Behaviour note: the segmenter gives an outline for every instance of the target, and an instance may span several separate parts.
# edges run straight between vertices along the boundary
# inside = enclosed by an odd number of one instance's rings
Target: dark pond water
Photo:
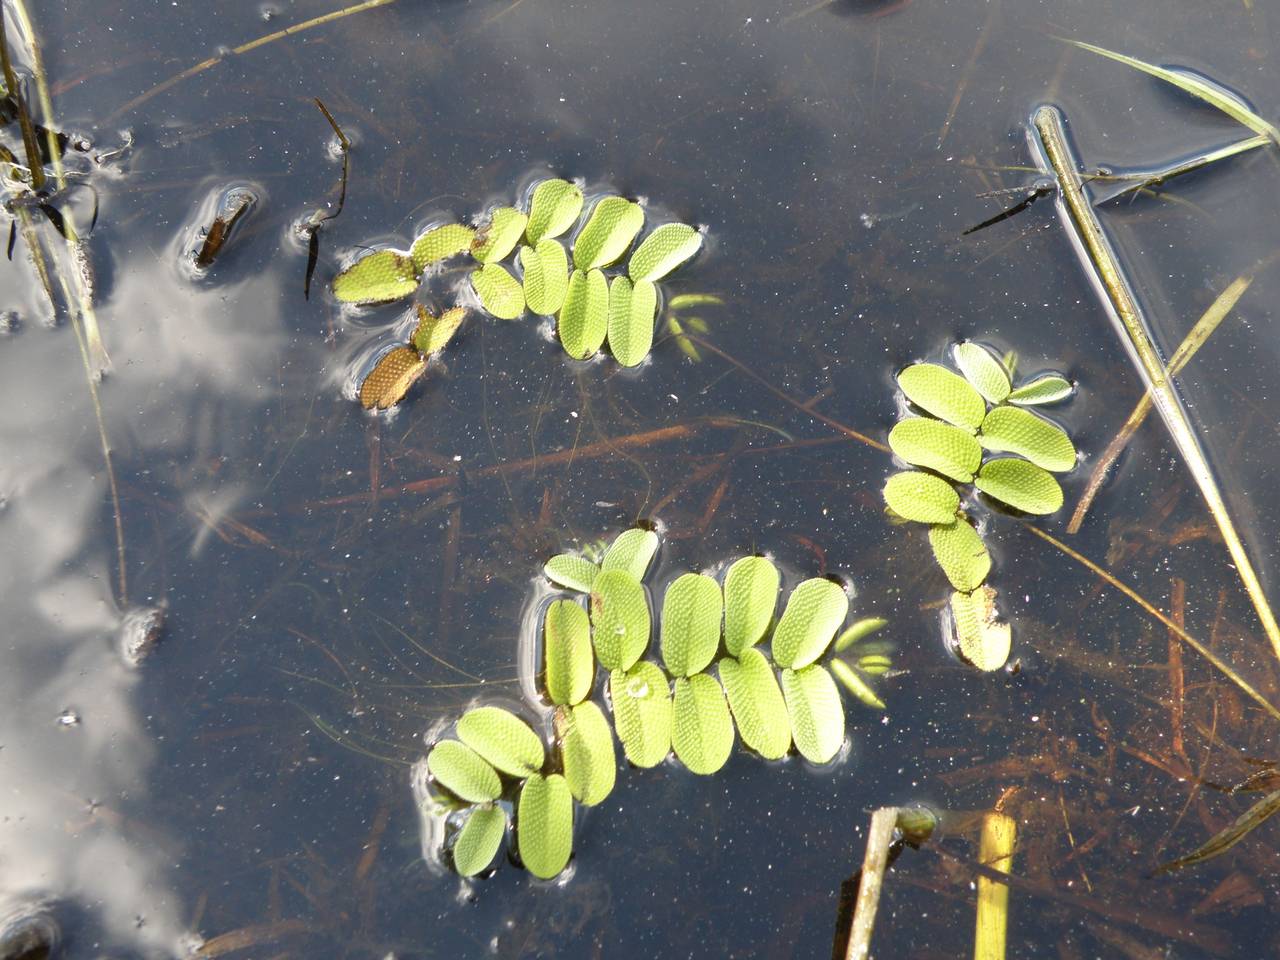
[[[1200,844],[1261,794],[1223,794],[1277,758],[1276,723],[1189,649],[1177,670],[1165,627],[1012,518],[991,515],[987,536],[1020,670],[981,676],[946,653],[937,620],[948,590],[920,532],[887,524],[878,493],[892,461],[799,408],[883,439],[898,416],[893,373],[966,337],[1018,353],[1021,371],[1063,370],[1080,388],[1055,412],[1085,456],[1066,482],[1068,509],[1142,391],[1048,200],[968,237],[963,231],[1018,201],[1035,178],[1024,128],[1037,103],[1061,105],[1087,166],[1148,167],[1229,142],[1249,131],[1154,80],[1061,43],[1068,36],[1199,69],[1246,95],[1269,118],[1280,95],[1279,24],[1266,3],[836,0],[825,5],[655,0],[649,4],[400,0],[231,56],[133,106],[134,99],[218,52],[337,8],[337,3],[29,2],[53,90],[57,127],[92,144],[67,160],[96,196],[96,312],[113,366],[99,390],[119,491],[128,597],[122,596],[112,502],[95,415],[72,325],[49,317],[22,238],[0,268],[0,497],[0,612],[0,902],[6,915],[43,908],[61,928],[60,956],[433,957],[825,957],[831,950],[841,884],[860,862],[870,809],[911,800],[956,813],[1002,807],[1020,822],[1009,952],[1017,957],[1259,957],[1280,949],[1273,824],[1205,866],[1149,880],[1155,866]],[[504,862],[490,878],[465,885],[426,856],[409,774],[432,736],[472,702],[523,704],[516,657],[549,555],[614,535],[641,519],[665,534],[656,583],[763,549],[794,578],[835,573],[856,587],[856,610],[890,617],[899,675],[882,684],[888,712],[850,709],[848,757],[829,767],[763,762],[740,749],[716,777],[620,767],[615,794],[579,820],[570,875],[549,885]],[[392,416],[370,417],[351,398],[358,373],[411,323],[403,304],[353,313],[328,294],[332,275],[364,245],[408,242],[425,222],[474,217],[548,174],[645,199],[653,215],[705,226],[708,247],[664,292],[718,294],[700,363],[663,337],[639,371],[568,360],[539,323],[472,317],[437,369]],[[1247,271],[1253,285],[1180,382],[1267,586],[1276,588],[1277,470],[1277,155],[1274,147],[1239,157],[1104,212],[1168,354],[1221,289]],[[1166,611],[1185,593],[1185,625],[1276,703],[1280,672],[1197,493],[1160,425],[1142,429],[1072,545]],[[888,880],[875,943],[879,957],[961,957],[971,950],[976,846],[960,815],[950,836],[901,858]],[[318,96],[353,142],[345,210],[323,226],[311,299],[303,296],[308,249],[295,224],[335,200],[340,163]],[[259,197],[210,270],[190,266],[218,195],[241,186]],[[137,667],[120,655],[125,611],[164,608],[160,641]],[[438,276],[418,296],[433,307],[451,306],[465,275]],[[0,139],[21,156],[21,133],[6,113]],[[1062,537],[1069,509],[1035,525]],[[88,225],[89,190],[68,199]]]

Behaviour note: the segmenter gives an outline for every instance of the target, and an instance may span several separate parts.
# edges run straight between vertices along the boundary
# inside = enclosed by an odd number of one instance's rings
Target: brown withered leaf
[[[394,349],[382,357],[362,383],[360,390],[360,401],[366,409],[386,409],[398,403],[426,369],[426,362],[413,347],[402,346]]]

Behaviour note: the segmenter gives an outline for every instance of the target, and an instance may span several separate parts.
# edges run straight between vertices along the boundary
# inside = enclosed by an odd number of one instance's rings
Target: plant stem
[[[1009,891],[1007,884],[980,875],[977,880],[977,892],[974,960],[1004,960],[1006,953]],[[1017,832],[1016,821],[1007,815],[996,811],[990,811],[983,816],[979,846],[979,863],[1006,874],[1010,873]]]
[[[899,809],[895,807],[884,807],[874,811],[871,818],[857,898],[844,960],[866,960],[868,954],[890,849],[895,832]]]

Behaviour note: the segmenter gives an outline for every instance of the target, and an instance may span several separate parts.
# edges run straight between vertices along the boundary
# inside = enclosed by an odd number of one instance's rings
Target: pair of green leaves
[[[428,359],[443,350],[466,317],[466,308],[455,307],[436,317],[419,304],[418,309],[419,321],[408,345],[397,346],[382,356],[362,382],[359,393],[360,403],[367,409],[386,409],[399,403],[411,387],[426,372]]]
[[[411,295],[418,287],[423,273],[429,266],[468,251],[476,240],[476,231],[460,224],[446,224],[425,230],[414,242],[408,253],[391,249],[374,250],[359,258],[335,277],[332,287],[335,298],[342,302],[360,305],[386,303]]]

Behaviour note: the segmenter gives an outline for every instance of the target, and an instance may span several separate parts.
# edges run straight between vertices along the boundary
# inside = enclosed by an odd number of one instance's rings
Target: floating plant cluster
[[[889,645],[865,639],[887,623],[882,618],[864,618],[845,627],[850,601],[842,586],[822,578],[805,580],[790,592],[780,618],[775,616],[781,584],[780,571],[764,556],[743,557],[729,566],[722,579],[686,572],[667,587],[661,601],[659,660],[645,658],[652,639],[650,599],[642,580],[659,545],[658,535],[636,528],[621,534],[598,561],[579,554],[559,554],[544,566],[550,581],[587,599],[561,595],[547,606],[543,620],[542,694],[551,706],[551,751],[532,725],[504,708],[486,705],[467,711],[455,724],[456,737],[438,740],[427,755],[426,768],[436,809],[460,824],[447,845],[455,871],[466,877],[488,870],[507,835],[509,807],[515,814],[515,849],[524,868],[549,880],[565,868],[571,856],[575,803],[594,807],[613,791],[617,767],[615,734],[629,763],[641,768],[656,767],[672,754],[692,772],[709,776],[726,764],[738,733],[744,745],[764,758],[777,761],[794,749],[808,761],[822,765],[835,759],[845,739],[845,715],[837,680],[862,703],[884,710],[871,679],[890,670]],[[591,698],[599,667],[607,672],[607,705],[613,719]]]
[[[948,605],[959,655],[982,670],[997,670],[1007,662],[1011,644],[1010,627],[997,619],[995,590],[986,584],[992,561],[978,531],[963,508],[957,486],[971,485],[993,500],[1026,514],[1043,515],[1055,512],[1063,503],[1063,491],[1051,473],[1070,471],[1078,455],[1068,435],[1057,425],[1025,408],[1058,402],[1073,394],[1072,384],[1056,374],[1046,375],[1014,388],[1007,365],[976,342],[955,344],[953,357],[960,374],[934,363],[914,363],[898,373],[897,384],[911,404],[927,415],[910,415],[897,422],[887,438],[895,455],[918,469],[896,473],[888,478],[883,493],[890,511],[903,519],[928,524],[931,550],[954,589]]]
[[[479,264],[470,274],[470,283],[485,310],[497,318],[516,319],[526,311],[554,317],[560,342],[571,357],[582,361],[597,353],[606,342],[615,359],[626,367],[640,364],[652,347],[658,302],[657,284],[701,249],[702,236],[695,228],[678,222],[657,226],[635,247],[623,271],[607,277],[604,271],[618,263],[631,247],[644,226],[645,210],[637,203],[617,195],[597,199],[572,241],[571,255],[560,239],[580,222],[585,195],[576,184],[557,178],[539,182],[532,191],[528,212],[512,207],[496,207],[479,230],[458,223],[432,227],[417,237],[408,252],[380,248],[365,255],[335,277],[332,290],[339,301],[356,304],[386,303],[414,294],[429,267],[467,253]],[[409,359],[402,346],[379,362],[402,367]],[[518,266],[519,278],[502,262],[509,259]]]

